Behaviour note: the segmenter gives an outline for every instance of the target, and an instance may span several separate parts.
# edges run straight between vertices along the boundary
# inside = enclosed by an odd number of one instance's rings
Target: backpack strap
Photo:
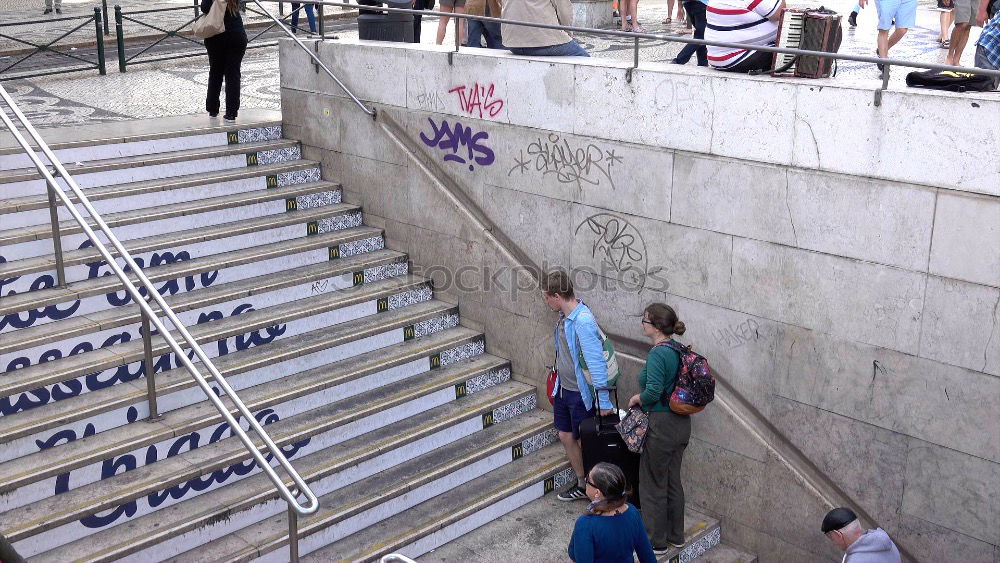
[[[658,347],[666,347],[672,350],[678,354],[678,372],[677,374],[678,380],[683,366],[681,365],[683,361],[682,355],[688,351],[690,347],[687,347],[682,344],[674,342],[668,339],[655,345],[654,349]],[[669,396],[665,389],[658,402],[668,405],[669,403]]]

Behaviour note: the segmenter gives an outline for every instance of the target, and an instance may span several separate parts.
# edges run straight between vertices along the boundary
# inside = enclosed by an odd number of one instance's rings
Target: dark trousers
[[[414,32],[414,43],[419,43],[421,34],[421,24],[422,16],[420,15],[414,14],[413,18]],[[433,6],[433,0],[414,0],[412,9],[417,10],[430,10]]]
[[[486,40],[486,47],[490,49],[503,49],[500,25],[494,22],[483,22],[476,20],[468,20],[468,37],[466,46],[473,47],[482,47],[482,37],[485,36]]]
[[[650,541],[655,549],[667,547],[669,543],[680,544],[684,542],[684,493],[680,478],[683,453],[690,439],[691,427],[690,417],[668,412],[650,412],[646,442],[640,459],[639,478],[639,493],[642,508],[641,512]]]
[[[236,33],[228,31],[213,37],[206,38],[204,42],[208,52],[209,62],[209,72],[206,102],[206,110],[213,115],[220,112],[220,97],[223,81],[226,87],[226,117],[235,118],[238,114],[240,103],[240,92],[241,64],[247,48],[247,37],[245,32],[241,31]]]
[[[729,72],[746,73],[753,71],[766,71],[771,69],[773,60],[773,54],[769,52],[756,51],[751,55],[731,68],[717,69]]]
[[[706,5],[699,0],[686,0],[683,4],[685,11],[693,22],[694,30],[693,38],[697,39],[704,39],[705,30],[707,22],[706,13]],[[687,44],[682,49],[675,59],[679,64],[687,64],[693,54],[697,53],[698,66],[707,66],[707,47]]]

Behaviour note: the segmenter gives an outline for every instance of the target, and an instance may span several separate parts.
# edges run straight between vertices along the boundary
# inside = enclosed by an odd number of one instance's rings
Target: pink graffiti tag
[[[448,91],[450,93],[457,93],[462,110],[471,116],[483,118],[485,114],[494,119],[500,112],[504,105],[503,99],[494,99],[495,84],[483,85],[475,82],[470,88],[464,85],[455,87]]]

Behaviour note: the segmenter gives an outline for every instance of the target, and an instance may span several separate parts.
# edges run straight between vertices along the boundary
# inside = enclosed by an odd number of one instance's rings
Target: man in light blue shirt
[[[542,281],[542,297],[551,310],[562,313],[554,331],[554,341],[556,352],[557,381],[553,391],[554,425],[566,452],[567,458],[577,477],[577,482],[556,497],[562,501],[587,500],[585,477],[579,430],[581,422],[595,415],[595,406],[601,409],[602,414],[611,414],[613,410],[609,392],[605,391],[597,393],[599,399],[594,396],[591,383],[586,377],[578,359],[582,355],[592,379],[593,387],[607,386],[608,376],[603,347],[596,319],[588,307],[575,297],[572,283],[567,272],[558,271],[548,274]]]

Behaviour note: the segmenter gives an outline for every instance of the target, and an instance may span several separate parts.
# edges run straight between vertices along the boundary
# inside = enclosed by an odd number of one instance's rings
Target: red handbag
[[[549,369],[546,382],[547,397],[550,403],[554,405],[554,398],[556,390],[557,372],[553,366],[545,366]]]

